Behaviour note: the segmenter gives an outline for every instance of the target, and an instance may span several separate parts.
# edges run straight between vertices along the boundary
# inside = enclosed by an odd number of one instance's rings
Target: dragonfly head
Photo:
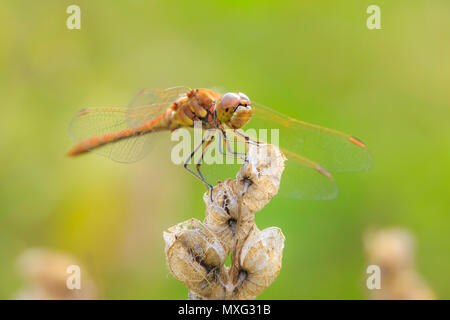
[[[243,93],[238,92],[236,93],[226,93],[222,98],[219,103],[216,107],[216,111],[219,121],[234,129],[238,129],[242,127],[250,120],[252,113],[251,102],[249,98]]]

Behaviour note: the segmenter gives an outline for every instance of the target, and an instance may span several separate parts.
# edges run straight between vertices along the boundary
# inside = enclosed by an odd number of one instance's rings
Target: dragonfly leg
[[[266,144],[265,143],[255,140],[252,139],[248,136],[247,136],[243,133],[238,130],[235,130],[235,134],[236,133],[245,139],[246,143],[249,143],[254,144],[259,146],[260,145]]]
[[[206,181],[200,171],[199,168],[204,155],[204,151],[202,151],[202,155],[200,161],[196,166],[197,174],[192,170],[188,167],[189,163],[194,156],[202,146],[206,143],[206,147],[204,148],[207,148],[212,141],[214,137],[214,135],[212,138],[208,136],[208,137],[203,138],[201,142],[193,151],[187,159],[184,164],[184,168],[189,171],[192,175],[204,183],[208,190],[210,190],[211,199],[212,201],[212,196],[213,186]]]
[[[223,152],[222,143],[222,138],[219,142],[219,150],[222,155],[235,158],[240,157],[243,159],[245,159],[240,156],[246,156],[246,153],[241,153],[233,151],[229,143],[229,141],[226,134],[224,130],[222,128],[221,132],[223,136],[223,140],[225,140],[227,150],[227,154]]]
[[[248,136],[238,130],[235,130],[235,134],[236,132],[237,134],[245,139],[246,146],[248,147],[249,143],[250,144],[258,146],[266,144],[266,143],[256,140],[254,140]],[[245,162],[248,162],[248,159],[246,154]]]
[[[215,137],[214,135],[212,136],[206,140],[205,140],[206,142],[201,154],[201,156],[198,163],[196,165],[196,169],[199,175],[206,185],[210,188],[212,188],[212,186],[208,183],[207,183],[200,170],[200,167],[202,163],[204,156],[205,152],[206,152],[210,145],[213,141]]]
[[[198,175],[188,167],[189,163],[194,156],[198,151],[201,146],[205,143],[206,139],[205,137],[201,142],[193,151],[184,163],[184,168],[190,172],[195,177],[204,183],[206,182]]]

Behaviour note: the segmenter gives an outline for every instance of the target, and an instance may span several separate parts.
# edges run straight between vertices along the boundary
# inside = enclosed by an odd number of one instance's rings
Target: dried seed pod
[[[239,205],[239,194],[243,186],[236,180],[227,179],[223,182],[219,182],[214,189],[214,197],[212,203],[209,195],[205,192],[204,199],[206,206],[206,216],[205,223],[216,235],[221,240],[225,247],[227,252],[232,249],[235,243],[235,239],[240,240],[244,240],[254,226],[254,214],[247,207]]]
[[[188,300],[204,300],[203,297],[200,296],[196,294],[190,290],[188,292]]]
[[[244,244],[241,251],[239,260],[240,268],[238,279],[240,279],[240,284],[236,287],[235,292],[234,299],[253,299],[267,288],[276,278],[281,268],[282,254],[284,246],[284,236],[279,228],[271,227],[261,231],[255,230],[249,237]]]
[[[206,217],[204,226],[197,219],[192,219],[171,228],[163,235],[166,242],[166,256],[169,267],[175,277],[185,283],[189,290],[189,299],[253,299],[272,283],[280,271],[284,237],[279,229],[274,227],[259,231],[254,222],[254,213],[260,210],[277,194],[286,158],[277,147],[270,145],[250,146],[246,161],[238,173],[235,180],[228,179],[214,186],[212,202],[209,194],[205,192],[204,199],[206,206]],[[230,268],[224,265],[225,257],[232,251]]]
[[[215,235],[199,221],[194,218],[173,227],[163,234],[166,244],[166,257],[169,268],[173,275],[182,282],[194,293],[204,298],[219,298],[223,293],[223,288],[220,283],[221,272],[221,268],[224,264],[226,257],[226,252],[222,245]]]
[[[237,175],[237,180],[228,179],[223,182],[219,182],[214,188],[212,202],[207,192],[203,197],[207,208],[205,222],[208,226],[222,241],[227,249],[231,249],[235,244],[235,240],[242,241],[245,239],[254,226],[254,213],[262,209],[278,191],[281,175],[284,169],[284,162],[286,159],[277,147],[270,145],[262,145],[258,147],[254,145],[250,145],[248,156],[248,162],[244,163]]]
[[[240,181],[250,180],[251,182],[243,197],[243,204],[253,212],[259,211],[277,194],[280,184],[281,176],[284,169],[284,163],[286,158],[277,147],[268,144],[258,146],[250,145],[248,155],[248,161],[241,168],[237,175],[237,180]]]

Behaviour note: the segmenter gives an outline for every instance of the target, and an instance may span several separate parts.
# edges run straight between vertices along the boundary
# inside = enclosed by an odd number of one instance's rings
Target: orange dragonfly
[[[153,133],[161,131],[174,131],[181,128],[193,127],[195,121],[200,121],[203,130],[213,130],[217,133],[204,138],[185,162],[184,167],[211,189],[212,198],[212,187],[200,170],[203,153],[218,133],[221,137],[217,140],[229,142],[232,138],[251,143],[260,143],[258,137],[242,131],[244,126],[254,128],[279,129],[279,147],[288,159],[280,191],[289,197],[305,199],[333,199],[337,194],[337,186],[331,172],[368,170],[372,164],[372,156],[362,141],[348,134],[304,122],[287,116],[260,104],[252,103],[246,95],[240,92],[230,92],[223,94],[211,89],[192,89],[185,87],[175,87],[163,90],[153,89],[142,89],[135,96],[128,108],[114,107],[85,108],[79,111],[71,122],[69,133],[77,144],[69,151],[68,156],[76,156],[92,150],[119,162],[134,162],[144,157],[148,151]],[[195,164],[195,171],[188,166],[189,162],[199,150],[203,150],[201,160]],[[239,157],[238,153],[229,150],[228,155]],[[225,130],[233,132],[233,137],[226,136]]]

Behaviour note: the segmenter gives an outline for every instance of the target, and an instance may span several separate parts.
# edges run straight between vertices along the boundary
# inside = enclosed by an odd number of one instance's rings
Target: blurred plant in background
[[[192,217],[201,218],[203,186],[170,161],[169,137],[162,135],[149,158],[132,165],[122,165],[91,154],[76,160],[64,157],[71,144],[67,134],[69,121],[76,111],[86,106],[126,106],[137,89],[144,87],[165,88],[180,85],[195,87],[221,87],[244,92],[254,99],[295,118],[354,134],[366,142],[374,156],[374,168],[366,173],[338,176],[340,195],[333,201],[296,201],[275,197],[256,220],[261,228],[277,224],[288,240],[283,255],[288,263],[270,289],[258,297],[262,299],[364,298],[366,282],[360,278],[366,267],[361,238],[368,225],[401,225],[412,231],[417,239],[417,269],[427,280],[440,298],[450,298],[450,255],[450,203],[448,199],[450,180],[450,132],[448,124],[450,97],[448,86],[450,82],[450,2],[442,0],[376,1],[381,10],[382,30],[370,30],[366,28],[367,8],[373,1],[233,1],[229,2],[121,1],[75,1],[81,8],[81,30],[66,29],[67,8],[73,1],[46,1],[32,2],[20,0],[3,3],[0,14],[0,87],[2,102],[0,115],[0,298],[10,298],[24,286],[15,262],[18,255],[29,247],[47,247],[72,254],[84,262],[106,298],[186,298],[185,286],[170,277],[164,263],[164,247],[159,235],[168,226]]]
[[[400,228],[388,228],[380,230],[371,230],[366,233],[364,240],[368,264],[380,267],[380,287],[370,292],[370,297],[374,299],[405,300],[414,299],[418,300],[431,299],[436,299],[435,295],[431,289],[417,273],[415,263],[415,248],[413,236],[407,230]]]
[[[40,248],[35,248],[27,250],[21,254],[17,261],[18,267],[26,283],[25,287],[20,290],[13,298],[31,300],[54,299],[64,300],[95,299],[99,299],[98,289],[88,274],[87,270],[83,267],[77,259],[67,254],[46,249]]]

